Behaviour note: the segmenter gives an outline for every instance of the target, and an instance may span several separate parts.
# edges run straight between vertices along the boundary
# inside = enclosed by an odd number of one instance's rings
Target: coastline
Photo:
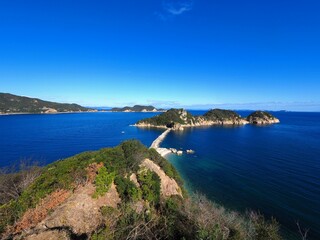
[[[108,110],[110,111],[105,111],[107,112],[122,113],[155,113],[166,112],[164,111],[114,111]]]
[[[174,128],[170,128],[166,126],[162,125],[158,126],[157,125],[145,124],[135,124],[131,126],[133,126],[141,128],[152,128],[165,129],[178,130],[182,130],[185,128],[202,127],[221,126],[243,126],[251,123],[247,122],[249,121],[244,121],[240,123],[226,122],[214,122],[195,124],[180,124],[178,127]]]
[[[46,115],[63,114],[80,113],[96,113],[100,111],[74,111],[72,112],[57,112],[41,113],[40,112],[38,113],[23,112],[11,113],[0,113],[0,116],[4,116],[17,115]]]
[[[171,163],[172,159],[177,159],[177,157],[182,156],[175,153],[174,153],[172,148],[161,148],[160,145],[165,139],[172,129],[170,128],[168,128],[162,133],[154,140],[149,148],[154,148],[160,155],[166,159]],[[181,171],[180,172],[178,168],[176,168],[182,178],[184,183],[184,187],[188,193],[189,194],[191,195],[195,193],[196,191],[193,187],[191,183],[192,182],[187,181],[187,179]]]

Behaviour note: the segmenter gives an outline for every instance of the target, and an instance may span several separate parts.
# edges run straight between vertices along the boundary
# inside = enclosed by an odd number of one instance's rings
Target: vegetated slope
[[[185,125],[192,124],[195,120],[194,116],[192,116],[192,114],[187,111],[183,109],[171,109],[159,115],[149,118],[144,119],[137,122],[137,125],[147,125],[165,127],[172,127],[175,125],[173,124],[178,124]]]
[[[187,126],[205,126],[219,124],[245,124],[246,120],[242,119],[238,114],[232,111],[228,110],[215,109],[209,111],[202,116],[194,116],[189,112],[183,109],[171,109],[166,112],[151,118],[143,119],[137,122],[135,126],[147,126],[166,127],[170,128],[183,129],[182,127]]]
[[[194,116],[186,110],[182,109],[171,109],[166,112],[159,115],[153,117],[140,120],[135,125],[139,127],[153,127],[172,128],[178,130],[183,130],[183,127],[203,126],[222,125],[243,125],[248,123],[259,124],[268,124],[280,122],[275,117],[268,113],[259,111],[264,115],[263,121],[259,120],[255,121],[248,117],[247,119],[243,118],[235,112],[230,110],[216,109],[210,110],[201,116]]]
[[[221,121],[237,119],[241,119],[241,116],[235,112],[230,110],[217,109],[214,109],[210,110],[203,115],[207,120],[217,121]]]
[[[6,199],[0,206],[0,231],[2,239],[121,239],[246,239],[281,239],[278,233],[278,226],[275,221],[266,222],[262,216],[254,213],[244,216],[227,210],[207,200],[204,196],[198,195],[189,198],[183,189],[181,178],[173,166],[153,149],[148,149],[136,140],[124,142],[115,148],[107,148],[91,152],[85,152],[69,158],[55,162],[43,168],[33,181],[23,187],[18,195],[0,199]],[[2,190],[5,183],[8,191],[12,185],[7,184],[13,181],[17,186],[25,179],[18,174],[3,175],[0,179]],[[0,196],[5,193],[0,191]]]
[[[125,106],[127,107],[119,108],[113,108],[109,111],[118,112],[150,112],[163,111],[163,109],[157,109],[153,106],[134,105],[133,107]]]
[[[21,96],[19,96],[7,93],[0,93],[0,113],[43,113],[66,112],[72,112],[89,111],[93,111],[92,109],[86,108],[76,104],[72,104],[60,103],[45,101],[36,98],[32,98]]]

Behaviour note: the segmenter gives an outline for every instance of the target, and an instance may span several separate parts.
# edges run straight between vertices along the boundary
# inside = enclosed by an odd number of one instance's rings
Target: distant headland
[[[21,114],[26,113],[24,114],[31,113],[35,114],[38,113],[46,114],[53,113],[59,113],[82,112],[94,112],[98,110],[96,110],[80,106],[81,105],[75,104],[60,103],[54,102],[46,101],[36,98],[32,98],[21,96],[19,96],[7,93],[0,93],[0,114]]]
[[[194,116],[189,112],[183,109],[171,109],[161,114],[150,118],[143,119],[137,122],[134,126],[141,127],[149,127],[166,128],[164,129],[170,128],[174,130],[182,130],[186,127],[208,126],[221,125],[233,125],[256,124],[258,125],[280,123],[279,119],[267,112],[261,111],[256,111],[251,114],[246,118],[241,117],[239,114],[231,110],[215,109],[210,110],[203,115],[199,116]]]
[[[133,105],[135,106],[132,107],[126,106],[122,108],[113,108],[109,111],[114,112],[163,112],[167,110],[162,109],[158,109],[153,106]]]

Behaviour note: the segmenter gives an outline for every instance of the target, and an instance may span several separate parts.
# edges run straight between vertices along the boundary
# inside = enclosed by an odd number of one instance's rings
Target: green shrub
[[[144,170],[139,173],[138,174],[138,181],[141,187],[142,193],[142,198],[152,204],[155,205],[159,204],[160,200],[160,180],[159,176],[155,173],[149,170]]]
[[[121,146],[122,149],[126,160],[126,166],[127,172],[131,171],[136,172],[139,168],[139,166],[143,160],[147,157],[148,157],[148,150],[140,141],[136,140],[130,140],[122,143]]]
[[[124,154],[123,150],[120,145],[116,147],[112,148],[106,148],[102,149],[99,151],[94,155],[94,161],[96,162],[100,162],[104,163],[104,165],[110,172],[114,172],[117,174],[122,174],[126,172],[126,167],[127,161]]]
[[[109,232],[107,227],[103,227],[105,228],[100,229],[92,235],[90,239],[93,240],[109,240],[114,239],[110,233]]]
[[[103,166],[98,171],[98,173],[95,179],[95,181],[94,183],[96,187],[96,190],[94,194],[93,195],[94,198],[96,198],[100,196],[102,196],[106,193],[107,193],[110,188],[111,184],[112,183],[115,176],[114,172],[110,173],[108,173],[107,168]]]
[[[117,188],[118,194],[119,192],[120,198],[124,201],[135,201],[141,199],[141,196],[142,194],[140,189],[136,187],[136,186],[133,182],[128,179],[121,176],[117,176],[115,179],[115,183]]]
[[[210,110],[203,115],[207,120],[217,121],[217,120],[221,121],[231,119],[240,119],[241,117],[240,115],[235,112],[230,110],[217,109],[214,109]]]

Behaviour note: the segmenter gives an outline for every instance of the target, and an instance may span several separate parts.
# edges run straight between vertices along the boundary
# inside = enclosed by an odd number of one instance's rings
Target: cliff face
[[[251,114],[247,117],[247,121],[252,124],[262,125],[269,124],[279,123],[280,121],[280,120],[276,118],[276,117],[269,113],[264,111],[257,111]]]
[[[161,183],[161,194],[165,197],[169,197],[173,195],[178,195],[182,197],[182,192],[180,187],[175,180],[167,176],[165,173],[159,166],[149,159],[145,159],[142,163],[141,166],[146,168],[154,172],[160,177]]]

